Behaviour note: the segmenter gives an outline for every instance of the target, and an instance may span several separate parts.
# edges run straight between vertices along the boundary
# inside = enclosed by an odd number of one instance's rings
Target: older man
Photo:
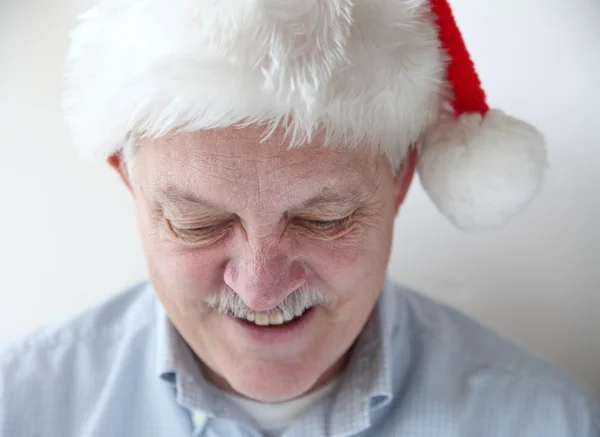
[[[104,154],[119,173],[135,201],[150,280],[57,327],[45,329],[10,347],[0,360],[0,434],[4,437],[126,436],[131,437],[236,436],[600,437],[599,405],[589,393],[551,366],[451,309],[386,280],[394,222],[416,170],[439,210],[463,230],[490,229],[513,217],[528,204],[541,185],[545,163],[544,141],[534,127],[489,108],[447,3],[439,0],[346,0],[312,1],[105,0],[84,16],[73,35],[67,67],[65,106],[77,142],[88,151]]]

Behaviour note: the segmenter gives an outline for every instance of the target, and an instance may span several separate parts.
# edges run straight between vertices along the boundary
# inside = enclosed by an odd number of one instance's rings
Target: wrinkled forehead
[[[274,189],[272,185],[300,183],[333,186],[374,184],[383,167],[391,172],[384,155],[377,155],[369,148],[351,148],[344,145],[334,146],[325,146],[322,137],[316,136],[310,143],[289,148],[290,140],[282,130],[276,130],[266,137],[264,128],[256,126],[171,134],[141,143],[135,159],[152,181],[170,183],[174,179],[181,183],[207,182],[214,186],[261,183]]]

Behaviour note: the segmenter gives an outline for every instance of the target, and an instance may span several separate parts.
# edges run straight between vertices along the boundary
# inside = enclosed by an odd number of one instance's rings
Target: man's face
[[[262,128],[247,128],[173,135],[142,144],[136,155],[131,186],[136,201],[140,231],[152,283],[170,319],[197,356],[207,378],[222,388],[260,401],[271,402],[294,398],[318,387],[331,379],[343,366],[345,356],[373,309],[384,279],[389,257],[395,215],[412,177],[412,167],[407,166],[395,177],[385,158],[343,147],[337,150],[320,146],[318,142],[290,150],[281,145],[286,139],[278,132],[261,144]],[[277,306],[308,289],[328,303],[311,307],[298,318],[282,325]],[[211,308],[206,300],[221,295],[227,289],[240,299],[236,304],[253,323]],[[227,310],[236,300],[228,298],[220,303]]]

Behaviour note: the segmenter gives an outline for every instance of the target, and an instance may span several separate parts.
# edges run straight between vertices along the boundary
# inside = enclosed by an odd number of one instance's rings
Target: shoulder
[[[559,436],[600,436],[600,405],[593,394],[563,369],[522,346],[502,336],[458,310],[400,285],[389,282],[387,288],[387,306],[395,308],[388,312],[390,317],[400,319],[394,313],[402,316],[405,320],[395,320],[408,339],[412,365],[411,378],[408,389],[409,398],[425,400],[438,411],[451,416],[459,416],[470,425],[477,424],[485,430],[486,420],[492,423],[499,418],[505,418],[496,428],[524,436],[541,436],[537,429],[563,429],[564,433],[547,434]],[[402,332],[392,339],[392,344],[401,345]],[[500,435],[493,432],[487,435]]]
[[[2,369],[12,362],[22,361],[25,356],[58,355],[62,356],[81,347],[88,347],[97,341],[106,341],[115,338],[121,338],[124,331],[143,329],[154,315],[151,309],[155,303],[148,283],[143,283],[126,290],[72,317],[54,324],[47,325],[12,342],[2,347],[2,355],[0,359],[0,364]]]
[[[18,429],[21,436],[28,425],[29,419],[36,417],[36,422],[49,424],[61,421],[60,415],[86,408],[97,400],[99,393],[107,388],[107,381],[132,359],[133,354],[144,354],[149,333],[156,315],[156,300],[149,284],[140,284],[113,297],[69,319],[51,326],[46,326],[4,347],[0,352],[0,436],[12,429]],[[38,435],[32,430],[28,435]]]

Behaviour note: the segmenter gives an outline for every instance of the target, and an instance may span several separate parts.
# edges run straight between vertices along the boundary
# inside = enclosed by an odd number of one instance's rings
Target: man
[[[105,0],[83,17],[72,38],[68,61],[65,107],[77,142],[88,151],[107,155],[134,198],[150,280],[57,327],[45,329],[10,347],[0,360],[0,434],[4,436],[126,436],[131,437],[236,436],[600,437],[600,408],[592,396],[558,370],[447,307],[386,280],[394,222],[416,170],[439,210],[463,230],[495,228],[521,211],[538,191],[545,167],[544,141],[534,127],[489,108],[447,3],[439,0],[273,1]]]

